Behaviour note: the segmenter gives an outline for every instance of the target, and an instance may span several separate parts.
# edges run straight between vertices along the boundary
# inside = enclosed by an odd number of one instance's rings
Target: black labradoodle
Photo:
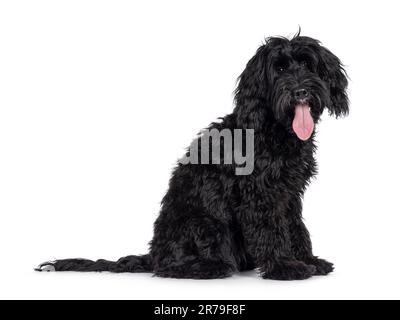
[[[316,174],[314,128],[325,108],[337,118],[349,112],[346,90],[348,81],[340,60],[316,40],[305,36],[297,35],[291,39],[276,37],[268,38],[251,59],[240,76],[235,94],[235,107],[232,113],[224,117],[220,122],[211,124],[209,128],[219,130],[254,129],[254,166],[251,175],[236,175],[237,164],[178,164],[173,172],[168,191],[163,199],[160,213],[154,227],[154,235],[149,253],[145,255],[124,257],[115,262],[104,260],[69,259],[43,263],[37,270],[42,271],[99,271],[122,272],[151,272],[160,277],[210,279],[227,277],[238,271],[257,269],[262,278],[284,280],[306,279],[314,275],[325,275],[333,271],[333,264],[314,256],[309,234],[302,220],[302,196],[312,176]]]

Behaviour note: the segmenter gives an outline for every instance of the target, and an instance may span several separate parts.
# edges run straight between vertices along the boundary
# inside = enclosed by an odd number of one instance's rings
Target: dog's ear
[[[261,127],[264,119],[265,108],[261,108],[261,106],[266,100],[268,82],[267,75],[267,57],[268,43],[259,48],[254,56],[248,62],[245,69],[239,77],[237,87],[235,91],[235,101],[236,107],[234,111],[237,117],[239,124],[245,128],[257,128]]]
[[[245,97],[245,96],[252,97],[264,98],[266,93],[267,81],[267,66],[268,44],[264,44],[258,49],[256,53],[248,62],[245,69],[239,77],[238,82],[238,86],[236,90],[237,95]]]
[[[319,49],[319,53],[320,61],[318,67],[318,71],[322,79],[328,84],[330,92],[331,104],[327,106],[330,115],[333,115],[337,117],[346,116],[349,112],[348,99],[346,90],[348,85],[347,75],[344,69],[340,60],[334,54],[324,47],[320,46]]]

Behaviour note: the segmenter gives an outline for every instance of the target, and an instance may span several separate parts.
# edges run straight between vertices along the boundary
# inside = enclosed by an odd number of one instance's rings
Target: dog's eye
[[[281,73],[285,71],[287,69],[283,66],[277,66],[277,68],[276,68],[279,73]]]
[[[308,65],[307,61],[304,60],[300,62],[300,66],[303,67],[308,67]]]

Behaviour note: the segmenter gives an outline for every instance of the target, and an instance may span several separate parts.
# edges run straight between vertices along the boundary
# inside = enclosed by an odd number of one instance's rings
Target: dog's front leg
[[[250,215],[252,216],[247,218],[243,226],[248,252],[259,269],[261,276],[266,279],[285,280],[297,280],[306,279],[310,277],[315,273],[316,269],[313,265],[308,265],[302,261],[297,260],[292,256],[291,249],[290,235],[289,226],[285,216],[284,212],[275,209],[269,211],[261,210]]]
[[[289,209],[287,213],[287,219],[289,223],[289,229],[293,254],[296,259],[305,262],[306,264],[313,265],[316,267],[315,275],[325,275],[333,271],[333,264],[327,261],[314,256],[312,252],[312,245],[309,233],[302,219],[302,203],[300,197],[293,197],[289,202]]]

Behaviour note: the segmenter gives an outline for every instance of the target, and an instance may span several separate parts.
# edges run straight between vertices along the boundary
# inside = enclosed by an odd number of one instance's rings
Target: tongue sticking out
[[[314,128],[314,122],[310,112],[310,108],[308,104],[300,104],[295,106],[295,114],[294,119],[292,125],[294,131],[299,139],[304,140],[302,141],[308,140],[311,136],[313,132]]]

